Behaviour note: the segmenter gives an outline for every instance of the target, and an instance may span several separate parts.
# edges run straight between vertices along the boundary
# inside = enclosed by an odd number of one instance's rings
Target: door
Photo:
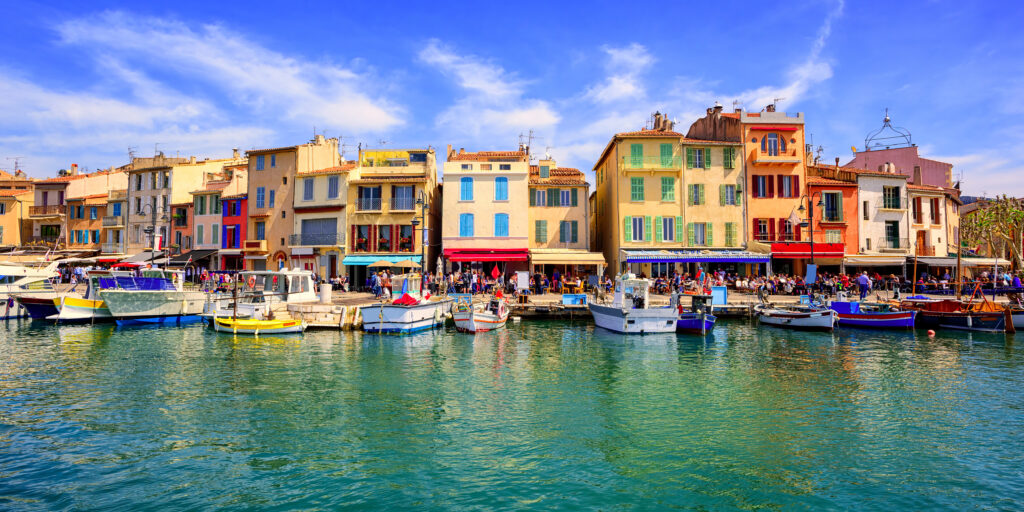
[[[337,255],[331,253],[328,257],[328,272],[331,279],[337,277]]]
[[[899,237],[899,225],[898,221],[886,221],[886,248],[892,249],[896,249],[900,248]]]
[[[917,230],[916,253],[919,255],[927,255],[926,238],[926,232],[923,230]]]

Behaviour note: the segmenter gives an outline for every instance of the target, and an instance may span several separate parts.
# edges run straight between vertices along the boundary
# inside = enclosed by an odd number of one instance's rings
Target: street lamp
[[[808,218],[802,221],[799,226],[803,227],[805,223],[809,230],[810,246],[810,251],[811,259],[810,264],[814,265],[814,240],[813,236],[814,232],[813,221],[813,208],[811,202],[814,194],[804,194],[800,199],[801,203],[797,210],[802,214],[806,211],[808,212]],[[823,209],[825,205],[819,191],[818,195],[819,199],[816,205],[819,209]],[[806,210],[802,202],[805,197],[807,201],[807,207]]]
[[[425,191],[420,190],[416,202],[416,206],[420,208],[420,219],[413,218],[412,223],[414,232],[421,221],[423,226],[421,236],[421,286],[420,293],[422,298],[425,285],[425,281],[427,273],[427,259],[426,255],[428,228],[427,217],[429,210],[429,206],[426,201]]]
[[[154,266],[155,252],[155,238],[157,218],[157,212],[159,211],[163,213],[160,219],[161,222],[166,222],[168,219],[166,215],[167,209],[166,207],[157,207],[155,202],[143,204],[137,213],[145,214],[147,209],[151,210],[151,225],[144,228],[143,230],[146,235],[151,237],[150,252],[150,266]]]

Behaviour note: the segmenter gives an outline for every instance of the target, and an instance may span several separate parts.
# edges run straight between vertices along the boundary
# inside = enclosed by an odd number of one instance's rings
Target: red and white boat
[[[839,317],[837,312],[830,309],[811,306],[794,306],[782,308],[765,307],[757,310],[758,318],[761,324],[793,329],[833,331]]]
[[[473,304],[463,300],[456,303],[453,308],[453,320],[458,331],[471,333],[491,331],[505,326],[509,315],[509,307],[503,298],[492,298],[485,304]]]

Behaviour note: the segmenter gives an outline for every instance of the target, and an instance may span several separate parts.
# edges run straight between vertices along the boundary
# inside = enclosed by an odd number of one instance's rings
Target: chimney
[[[776,111],[776,107],[774,103],[767,105],[765,109],[766,112],[774,112]]]
[[[189,161],[190,164],[194,164],[198,161],[197,160],[196,156],[190,156]]]
[[[446,159],[450,159],[452,156],[452,146],[451,144],[447,144]]]
[[[320,145],[325,143],[325,139],[324,135],[318,133],[315,137],[314,142],[316,145]]]
[[[915,165],[913,169],[913,183],[916,185],[922,185],[922,173],[920,165]]]
[[[233,148],[233,158],[236,159],[240,158],[239,148],[235,147],[237,148]]]
[[[71,166],[70,175],[77,175],[78,173],[78,164],[76,163],[72,163]]]
[[[838,173],[839,167],[839,163],[840,159],[841,158],[837,157],[835,159],[835,168]]]
[[[722,113],[724,107],[718,102],[716,100],[714,107],[714,111],[716,115]]]
[[[465,154],[465,150],[464,148],[460,148],[459,150],[459,154],[461,155]]]
[[[654,122],[653,129],[656,130],[661,130],[662,128],[662,115],[660,112],[656,111],[654,114]]]

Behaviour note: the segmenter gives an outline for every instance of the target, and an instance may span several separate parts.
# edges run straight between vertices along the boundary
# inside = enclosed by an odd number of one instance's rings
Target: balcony
[[[381,198],[358,198],[356,202],[357,211],[381,211],[382,203]]]
[[[101,244],[101,252],[105,254],[124,254],[124,242],[109,242]]]
[[[248,239],[243,242],[243,251],[253,253],[267,253],[267,240],[248,240]]]
[[[43,206],[29,206],[29,215],[33,217],[46,217],[64,215],[66,211],[66,205],[47,205]]]
[[[749,161],[757,165],[789,166],[793,166],[801,163],[803,156],[796,151],[796,149],[791,149],[787,151],[780,151],[776,154],[772,154],[755,149],[749,154]]]
[[[657,156],[636,157],[631,156],[622,158],[622,168],[626,170],[655,170],[664,169],[677,170],[681,169],[682,160],[680,156],[665,157]]]
[[[905,238],[886,237],[876,238],[876,246],[879,251],[905,251],[910,248],[909,239]]]
[[[393,211],[414,211],[415,207],[415,200],[410,197],[401,197],[397,198],[391,198],[390,209]]]
[[[110,190],[108,193],[108,201],[116,201],[123,200],[127,199],[127,190]]]
[[[125,224],[125,219],[124,215],[109,215],[103,217],[102,222],[102,227],[123,227]]]
[[[344,234],[338,233],[312,233],[308,234],[292,234],[289,238],[289,246],[327,246],[332,247],[343,246],[345,242],[345,238]]]

